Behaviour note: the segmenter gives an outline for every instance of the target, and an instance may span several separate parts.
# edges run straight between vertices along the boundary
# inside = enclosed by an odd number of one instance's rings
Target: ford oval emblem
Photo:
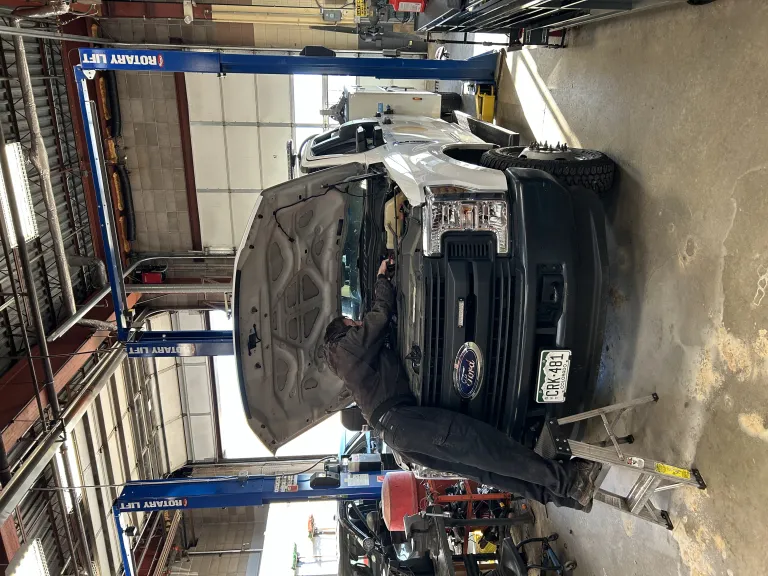
[[[482,385],[484,364],[482,354],[478,345],[473,342],[466,342],[460,348],[456,356],[454,364],[453,373],[454,386],[461,397],[465,399],[472,399],[477,395]]]

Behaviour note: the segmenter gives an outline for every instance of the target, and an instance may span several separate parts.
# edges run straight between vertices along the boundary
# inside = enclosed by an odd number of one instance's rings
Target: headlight
[[[440,255],[441,250],[441,240],[444,233],[452,231],[488,231],[495,233],[497,244],[497,253],[506,255],[509,251],[508,212],[507,201],[492,194],[487,195],[467,189],[454,186],[427,187],[425,215],[423,225],[424,253],[428,256]]]

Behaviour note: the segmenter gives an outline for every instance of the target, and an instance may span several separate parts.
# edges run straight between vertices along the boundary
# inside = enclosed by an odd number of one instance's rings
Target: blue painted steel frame
[[[113,209],[104,161],[101,156],[101,135],[94,101],[90,99],[87,84],[87,71],[104,70],[269,74],[316,74],[366,76],[390,79],[426,79],[463,80],[494,83],[498,60],[498,53],[489,53],[466,60],[436,60],[389,58],[350,58],[235,54],[208,52],[135,50],[91,48],[80,48],[81,65],[75,66],[75,76],[84,124],[90,164],[96,191],[99,219],[116,319],[118,340],[125,343],[128,354],[133,357],[234,355],[233,334],[229,331],[173,331],[167,332],[133,331],[131,327],[117,233],[113,221]]]
[[[464,60],[439,60],[392,58],[353,58],[221,53],[209,52],[134,50],[91,48],[80,48],[80,54],[83,70],[122,70],[145,71],[266,74],[314,74],[368,76],[385,79],[417,79],[462,80],[494,83],[498,61],[498,53],[492,52]]]
[[[311,474],[276,476],[256,476],[244,478],[221,477],[183,479],[167,479],[132,482],[127,483],[113,505],[113,509],[121,555],[126,576],[135,576],[136,571],[119,515],[126,512],[230,507],[239,506],[258,506],[276,502],[349,499],[375,499],[380,497],[385,472],[359,474],[341,473],[341,487],[312,489],[309,485]]]

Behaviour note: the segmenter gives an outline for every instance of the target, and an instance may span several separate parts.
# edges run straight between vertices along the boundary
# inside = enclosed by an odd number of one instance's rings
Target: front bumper
[[[604,212],[595,194],[585,189],[567,189],[542,171],[517,169],[506,171],[509,192],[510,234],[511,254],[498,256],[494,235],[487,233],[445,234],[442,258],[423,258],[424,300],[423,362],[421,372],[421,404],[464,412],[496,427],[519,440],[532,445],[545,416],[575,412],[595,377],[601,352],[605,313],[608,270]],[[536,375],[541,349],[572,349],[572,361],[565,404],[542,405],[535,402]],[[484,374],[475,396],[469,400],[459,395],[453,381],[454,361],[462,344],[474,341],[483,352]]]

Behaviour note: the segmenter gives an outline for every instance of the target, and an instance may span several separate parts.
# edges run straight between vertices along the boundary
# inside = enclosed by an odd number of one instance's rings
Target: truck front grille
[[[528,402],[520,395],[527,395],[527,384],[522,391],[516,374],[520,355],[518,341],[520,337],[516,319],[520,307],[518,277],[513,258],[496,257],[492,236],[475,234],[446,238],[443,248],[444,258],[425,258],[423,268],[424,290],[424,353],[421,374],[421,405],[436,406],[465,413],[492,425],[505,433],[514,435],[519,433],[521,425],[518,421]],[[483,383],[473,399],[461,398],[453,386],[453,361],[456,353],[466,341],[473,341],[480,347],[485,362]],[[459,321],[458,300],[464,299],[464,316]]]
[[[424,365],[425,369],[422,384],[422,404],[430,406],[439,406],[442,395],[445,323],[445,279],[439,266],[430,266],[425,268],[425,333],[424,340],[425,344]]]
[[[491,325],[490,344],[487,356],[486,381],[487,392],[484,397],[484,411],[488,418],[487,422],[497,427],[503,427],[502,417],[505,412],[511,367],[514,363],[514,350],[510,349],[513,338],[513,316],[515,297],[515,278],[513,274],[511,261],[497,261],[491,304]]]

